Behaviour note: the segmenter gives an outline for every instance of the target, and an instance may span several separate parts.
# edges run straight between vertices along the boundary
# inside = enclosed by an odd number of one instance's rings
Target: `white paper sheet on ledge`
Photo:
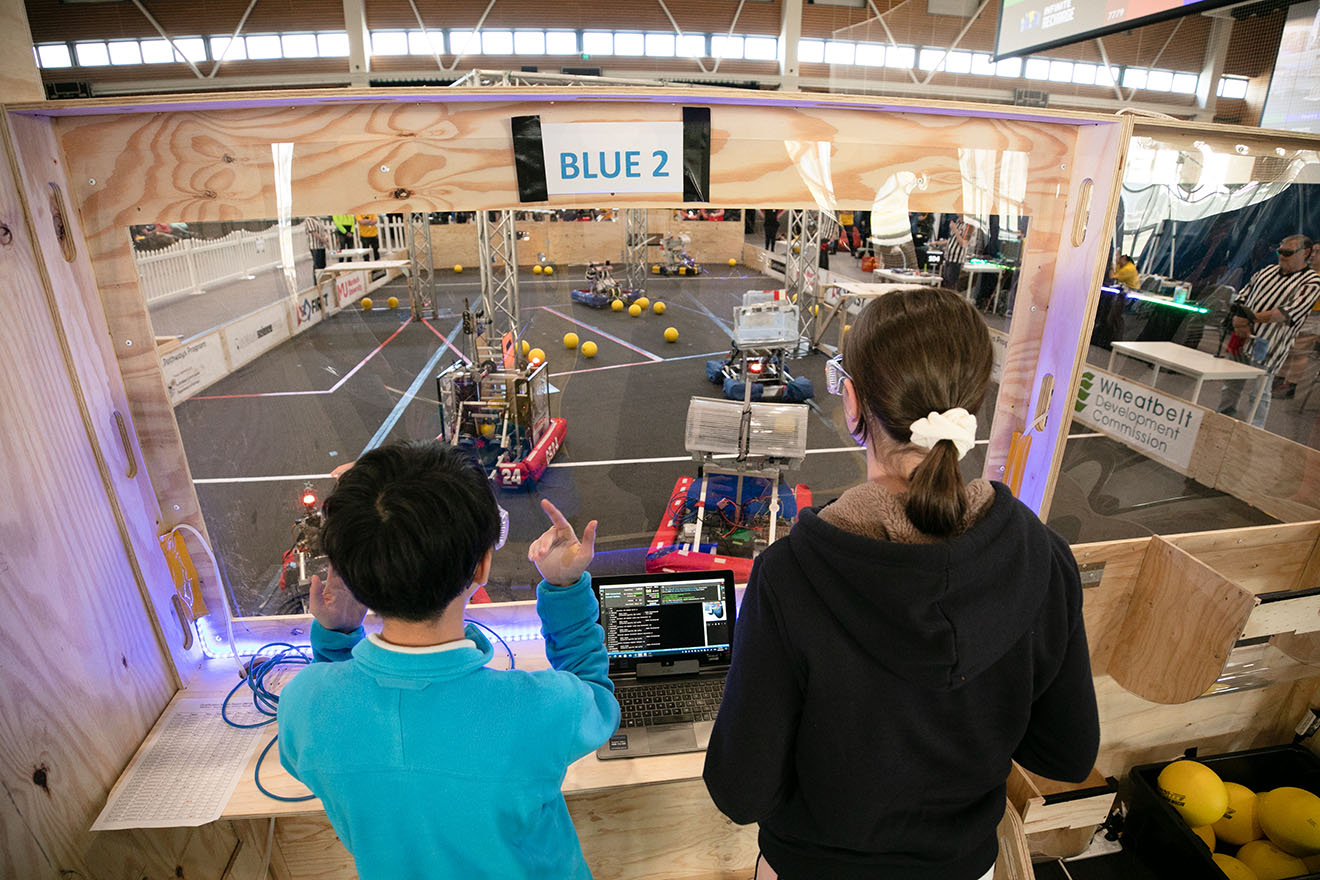
[[[228,725],[222,718],[220,699],[182,699],[174,702],[154,729],[92,827],[93,831],[139,828],[199,826],[218,819],[246,769],[254,747],[273,731],[271,727],[245,731]]]

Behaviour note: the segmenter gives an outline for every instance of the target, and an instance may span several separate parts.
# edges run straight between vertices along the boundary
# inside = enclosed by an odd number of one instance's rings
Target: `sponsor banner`
[[[1089,367],[1082,375],[1075,407],[1075,418],[1101,432],[1185,473],[1188,467],[1205,410],[1186,401],[1097,369]]]
[[[339,276],[335,281],[335,300],[337,309],[341,309],[351,305],[367,293],[367,283],[366,274],[362,272],[354,272]]]
[[[286,316],[287,303],[283,300],[230,323],[223,331],[232,366],[236,369],[269,350],[289,337],[288,324]]]
[[[993,354],[992,381],[1001,384],[1005,365],[1009,334],[991,329],[989,330]]]
[[[299,333],[322,320],[329,311],[329,293],[323,291],[319,288],[310,288],[300,293],[296,299],[291,302],[290,307],[289,323],[293,328],[295,334]]]
[[[225,376],[229,371],[225,362],[224,347],[220,332],[207,335],[171,351],[161,356],[161,365],[171,404],[177,405]]]

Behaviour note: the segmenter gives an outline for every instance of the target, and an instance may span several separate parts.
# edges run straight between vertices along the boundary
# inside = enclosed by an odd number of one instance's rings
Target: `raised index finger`
[[[555,527],[571,530],[571,526],[561,512],[547,499],[541,499],[541,506]]]

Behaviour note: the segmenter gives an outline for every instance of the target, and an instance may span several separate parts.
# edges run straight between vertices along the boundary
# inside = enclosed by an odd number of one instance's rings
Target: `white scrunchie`
[[[910,427],[911,433],[911,443],[931,450],[941,439],[953,441],[959,461],[974,447],[977,418],[962,407],[947,410],[943,413],[930,412],[928,416],[912,423]]]

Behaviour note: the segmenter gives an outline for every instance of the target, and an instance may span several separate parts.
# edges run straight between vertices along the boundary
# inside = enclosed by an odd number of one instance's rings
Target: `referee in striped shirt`
[[[1276,251],[1278,262],[1257,272],[1234,300],[1255,314],[1256,322],[1252,324],[1242,317],[1233,317],[1234,334],[1245,339],[1239,360],[1259,366],[1268,374],[1263,384],[1262,397],[1256,409],[1252,424],[1263,429],[1271,400],[1271,387],[1276,373],[1287,356],[1305,318],[1320,298],[1320,275],[1309,267],[1308,262],[1315,245],[1311,238],[1297,233],[1284,239]],[[1237,404],[1247,380],[1230,380],[1225,383],[1219,412],[1231,416],[1236,416]]]

